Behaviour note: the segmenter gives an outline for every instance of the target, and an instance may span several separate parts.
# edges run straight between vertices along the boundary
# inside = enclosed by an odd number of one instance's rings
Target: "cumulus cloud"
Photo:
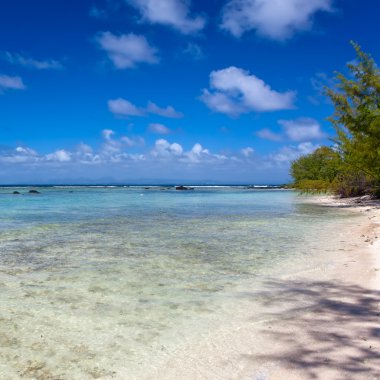
[[[133,68],[137,66],[137,64],[144,63],[154,64],[158,63],[159,59],[157,55],[157,49],[149,44],[145,37],[131,33],[118,36],[113,34],[110,32],[104,32],[99,34],[96,38],[99,47],[106,52],[109,58],[117,69],[122,69]]]
[[[156,123],[151,123],[148,128],[150,132],[158,134],[166,135],[171,133],[171,131],[169,128],[162,124]]]
[[[115,138],[116,132],[110,129],[105,129],[102,131],[103,143],[102,148],[98,156],[102,159],[110,160],[114,161],[119,161],[123,158],[130,156],[123,151],[124,148],[129,147],[127,148],[141,146],[145,145],[145,140],[140,136],[134,136],[130,137],[126,136],[122,136],[119,138]]]
[[[298,31],[309,30],[312,26],[313,17],[318,11],[331,12],[333,0],[229,0],[222,11],[222,19],[221,28],[229,32],[236,37],[239,37],[248,31],[254,30],[260,35],[275,40],[285,40],[291,37]]]
[[[292,91],[280,92],[274,90],[262,80],[254,75],[245,70],[233,66],[228,68],[211,72],[210,77],[210,89],[204,89],[202,94],[201,99],[211,110],[233,116],[254,111],[258,112],[273,111],[288,109],[294,108],[295,92]]]
[[[102,132],[102,136],[104,140],[102,148],[102,154],[109,156],[116,154],[120,152],[122,147],[122,143],[118,140],[117,140],[112,137],[116,134],[113,130],[109,129],[104,129]]]
[[[82,163],[90,162],[94,162],[99,159],[98,155],[94,154],[94,151],[92,147],[82,142],[78,144],[75,150],[72,154],[72,158]]]
[[[21,77],[15,76],[0,75],[0,93],[6,90],[12,89],[15,90],[22,90],[26,88]]]
[[[216,173],[240,173],[236,178],[243,174],[252,173],[252,170],[266,172],[272,170],[282,170],[283,174],[287,172],[290,162],[301,155],[310,153],[318,147],[311,142],[302,142],[298,144],[284,146],[272,154],[264,156],[256,155],[253,147],[247,146],[236,152],[227,152],[223,154],[214,153],[197,142],[187,150],[179,143],[160,138],[155,141],[152,147],[138,153],[131,153],[133,147],[143,144],[143,139],[138,136],[119,136],[111,129],[103,129],[102,134],[103,143],[99,149],[94,149],[90,146],[82,142],[72,149],[57,149],[51,153],[41,154],[29,147],[21,146],[14,148],[0,146],[0,163],[3,171],[28,173],[32,170],[43,170],[43,173],[51,173],[56,176],[57,170],[70,176],[72,172],[85,173],[99,174],[101,170],[107,175],[111,167],[114,173],[124,173],[126,168],[134,169],[131,173],[146,171],[154,175],[159,172],[159,176],[174,171],[180,176],[186,173],[200,173],[212,171]]]
[[[246,148],[241,149],[241,153],[244,157],[248,158],[254,153],[254,149],[250,147],[246,147]]]
[[[267,128],[265,128],[263,129],[258,131],[257,134],[260,138],[272,141],[281,141],[282,139],[282,138],[281,134],[276,133]]]
[[[145,140],[140,136],[134,136],[132,137],[124,136],[120,138],[120,141],[129,147],[141,146],[145,145]]]
[[[186,157],[189,161],[193,163],[197,163],[201,161],[202,157],[206,157],[210,155],[210,153],[208,149],[204,149],[201,144],[197,143],[196,143],[188,153],[187,151]]]
[[[276,164],[287,164],[303,155],[309,154],[316,150],[320,146],[314,144],[311,142],[303,142],[297,145],[287,146],[282,147],[279,151],[273,154],[268,157],[270,161]]]
[[[157,115],[170,118],[182,118],[183,114],[182,113],[177,111],[171,106],[167,106],[166,108],[162,108],[158,106],[154,103],[150,101],[149,101],[147,106],[146,108],[146,112],[148,113]]]
[[[18,65],[39,70],[54,70],[63,69],[63,65],[59,61],[55,60],[38,60],[19,54],[7,52],[3,52],[1,55],[6,61],[12,64]]]
[[[116,133],[112,130],[108,129],[104,129],[102,132],[102,137],[103,135],[104,140],[109,141],[113,138],[111,137]]]
[[[81,143],[72,149],[59,149],[47,154],[41,154],[31,148],[24,146],[19,146],[12,148],[0,146],[0,159],[3,183],[10,180],[35,181],[37,173],[43,173],[40,179],[55,182],[58,177],[61,182],[69,182],[74,183],[75,179],[83,183],[84,177],[88,183],[97,179],[101,182],[112,182],[112,177],[119,181],[127,179],[136,180],[136,176],[143,178],[176,178],[213,179],[217,180],[223,178],[227,181],[254,181],[267,182],[276,178],[282,181],[286,181],[290,162],[301,155],[309,153],[318,147],[310,142],[303,142],[299,144],[284,146],[272,154],[263,156],[254,153],[254,148],[247,146],[236,152],[215,153],[198,143],[187,149],[177,142],[169,141],[165,139],[157,139],[151,147],[138,153],[131,153],[132,149],[126,136],[117,137],[116,133],[109,128],[102,131],[103,144],[99,149],[95,149],[85,143]]]
[[[174,28],[185,34],[190,34],[198,32],[204,28],[206,21],[203,16],[196,16],[192,17],[190,13],[190,0],[127,0],[127,3],[138,9],[142,16],[142,20],[150,23],[166,25]]]
[[[126,99],[120,98],[108,100],[108,108],[114,115],[119,116],[145,116],[149,114],[159,115],[160,116],[170,118],[179,118],[184,117],[182,113],[175,110],[172,106],[168,106],[164,108],[162,108],[149,100],[146,108],[138,107]]]
[[[118,99],[109,100],[108,103],[108,107],[109,111],[118,116],[144,116],[145,114],[144,110],[140,109],[130,102],[129,101],[122,98],[116,98]]]
[[[202,147],[203,146],[199,143],[194,144],[190,150],[186,151],[181,144],[175,142],[171,143],[165,139],[158,139],[155,143],[154,147],[150,153],[151,158],[155,160],[162,160],[166,162],[171,161],[176,162],[179,164],[193,165],[206,164],[222,164],[228,160],[233,161],[232,156],[228,157],[224,155],[212,153],[207,149]],[[149,160],[149,157],[145,158]]]
[[[267,128],[265,128],[257,132],[257,135],[262,138],[273,141],[279,141],[287,139],[289,140],[296,141],[318,140],[326,137],[326,135],[321,129],[321,127],[317,120],[310,118],[300,118],[293,120],[279,120],[278,123],[282,126],[283,132],[281,133],[276,133]]]
[[[18,146],[14,149],[0,147],[0,162],[6,164],[15,164],[32,163],[39,162],[40,158],[37,152],[30,148],[23,146]]]
[[[297,141],[315,140],[324,138],[325,134],[321,131],[321,127],[317,120],[309,118],[301,118],[294,120],[280,120],[279,124],[283,126],[286,135],[290,140]]]
[[[152,153],[151,151],[152,156],[159,158],[168,158],[174,155],[175,156],[179,156],[183,153],[183,149],[181,145],[177,143],[170,143],[166,140],[164,139],[160,139],[155,142],[154,150],[153,148]]]
[[[32,149],[31,148],[18,146],[15,150],[18,154],[21,154],[29,156],[36,156],[38,155],[36,151]]]
[[[71,161],[71,153],[65,150],[61,149],[62,150],[58,150],[53,153],[46,155],[46,159],[49,161],[63,162],[67,162]]]

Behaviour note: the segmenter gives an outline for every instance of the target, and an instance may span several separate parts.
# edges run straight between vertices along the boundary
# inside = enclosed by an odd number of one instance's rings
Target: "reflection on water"
[[[259,283],[266,276],[275,276],[292,271],[292,266],[305,268],[331,232],[325,225],[346,221],[346,214],[302,203],[291,191],[257,191],[238,189],[198,189],[193,192],[187,192],[119,188],[86,188],[64,189],[46,188],[38,195],[27,195],[25,189],[19,189],[24,195],[12,196],[9,189],[0,189],[0,378],[76,379],[109,378],[128,373],[132,379],[145,369],[171,354],[175,348],[222,322],[240,303],[234,296],[235,288]]]

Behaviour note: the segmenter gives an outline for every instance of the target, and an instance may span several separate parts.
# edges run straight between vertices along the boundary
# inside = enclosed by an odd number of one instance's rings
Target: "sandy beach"
[[[266,289],[251,293],[254,301],[240,322],[208,335],[194,347],[186,347],[171,358],[158,370],[151,372],[145,379],[244,379],[248,380],[311,379],[363,380],[380,379],[380,203],[363,199],[340,200],[327,197],[311,197],[309,201],[328,207],[340,207],[359,214],[355,224],[336,231],[336,244],[328,262],[323,261],[313,270],[267,281]],[[262,317],[258,320],[249,316],[258,310]]]

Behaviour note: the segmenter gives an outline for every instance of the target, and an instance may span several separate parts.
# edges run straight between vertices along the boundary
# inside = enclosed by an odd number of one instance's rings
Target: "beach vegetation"
[[[297,160],[293,161],[291,167],[291,174],[294,180],[294,185],[300,190],[310,192],[314,191],[319,192],[326,192],[330,190],[340,171],[340,168],[342,164],[340,156],[338,152],[332,148],[324,146],[317,149],[313,153],[302,156]]]
[[[344,197],[355,196],[366,194],[380,196],[380,71],[373,58],[362,50],[358,44],[351,42],[356,52],[356,59],[347,64],[348,74],[337,73],[335,87],[325,89],[326,94],[330,99],[334,107],[334,114],[328,119],[336,130],[336,136],[332,139],[333,147],[321,147],[311,154],[302,157],[292,162],[290,173],[293,178],[295,187],[303,191],[328,191]]]

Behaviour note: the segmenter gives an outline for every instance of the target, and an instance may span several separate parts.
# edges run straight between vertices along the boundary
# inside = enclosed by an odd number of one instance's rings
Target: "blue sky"
[[[349,41],[355,40],[378,61],[379,55],[379,33],[380,3],[372,0],[141,0],[85,0],[77,1],[13,0],[0,4],[0,183],[99,182],[132,182],[140,180],[178,180],[235,183],[281,183],[289,180],[289,165],[291,161],[323,144],[330,144],[329,139],[335,133],[326,119],[332,112],[332,106],[320,92],[324,85],[333,85],[334,70],[345,71],[345,64],[355,57]]]

